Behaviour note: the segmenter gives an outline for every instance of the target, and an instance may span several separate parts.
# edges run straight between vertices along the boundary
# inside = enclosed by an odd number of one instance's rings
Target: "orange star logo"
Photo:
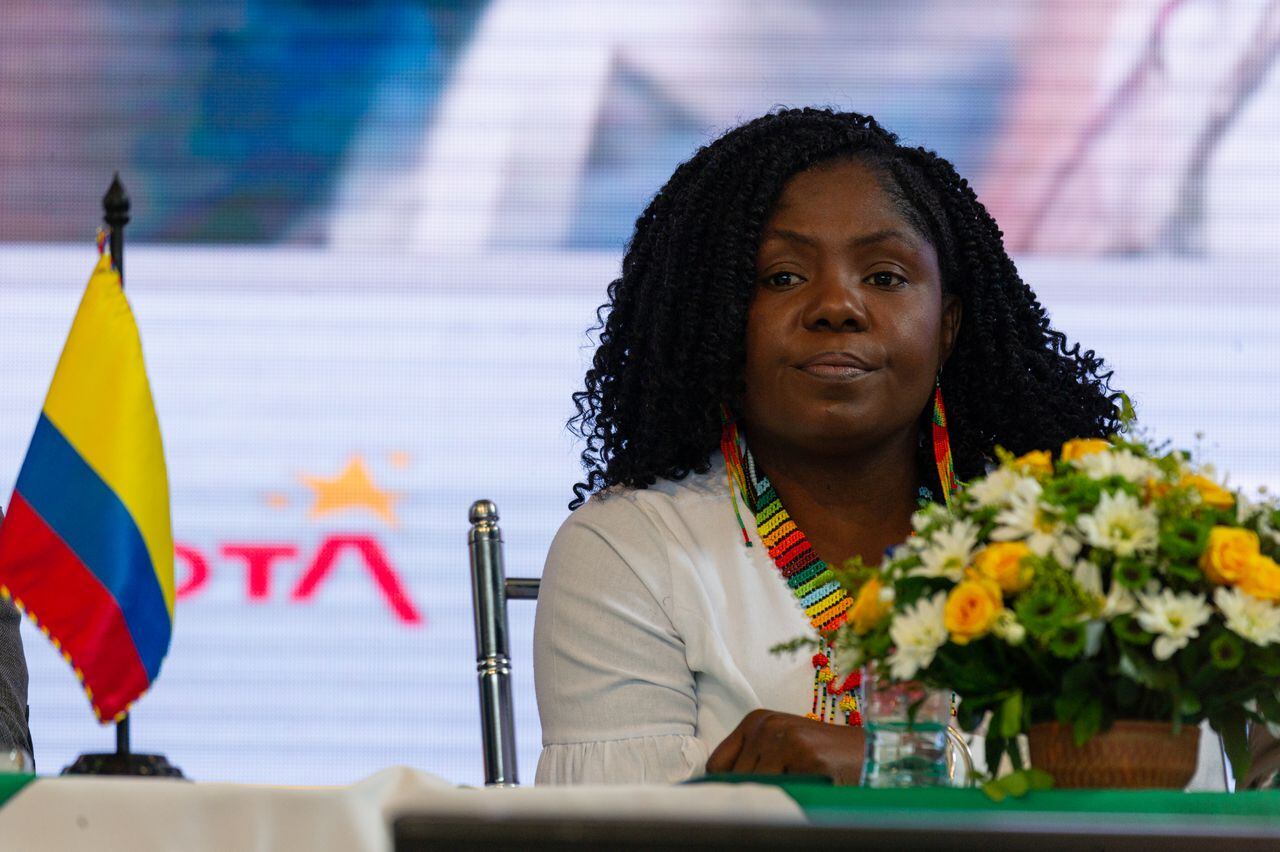
[[[350,457],[343,471],[334,478],[327,478],[305,475],[299,478],[313,493],[313,502],[308,516],[314,518],[349,509],[368,509],[393,527],[398,526],[393,505],[400,495],[378,487],[374,482],[362,458],[358,455]]]

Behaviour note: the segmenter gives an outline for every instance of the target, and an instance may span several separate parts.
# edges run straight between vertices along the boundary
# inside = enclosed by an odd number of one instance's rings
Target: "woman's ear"
[[[940,334],[940,348],[941,360],[939,367],[946,362],[952,352],[958,336],[962,315],[962,302],[959,296],[955,294],[944,294]]]

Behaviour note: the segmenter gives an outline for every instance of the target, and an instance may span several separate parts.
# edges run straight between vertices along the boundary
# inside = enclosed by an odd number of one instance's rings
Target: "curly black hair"
[[[568,423],[584,441],[585,481],[575,485],[571,509],[581,505],[589,494],[614,484],[644,489],[659,478],[676,479],[708,470],[721,433],[721,407],[741,397],[747,311],[755,290],[755,267],[760,235],[786,182],[797,173],[834,160],[855,160],[873,169],[906,218],[930,240],[939,257],[944,291],[960,296],[964,313],[955,347],[941,375],[956,473],[962,480],[982,473],[997,444],[1017,454],[1079,436],[1106,437],[1119,429],[1116,399],[1103,360],[1051,327],[1047,314],[1008,256],[997,224],[950,162],[925,148],[906,146],[869,116],[814,108],[777,110],[727,132],[682,163],[638,219],[618,277],[607,288],[608,301],[598,310],[598,346],[583,389],[572,396],[578,413]]]

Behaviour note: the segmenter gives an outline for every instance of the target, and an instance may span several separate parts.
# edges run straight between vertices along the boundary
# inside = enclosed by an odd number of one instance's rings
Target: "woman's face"
[[[762,235],[757,261],[757,285],[747,316],[744,419],[749,435],[815,453],[837,455],[900,440],[914,440],[917,420],[930,398],[935,379],[954,342],[960,319],[959,298],[943,295],[937,252],[901,214],[873,171],[854,161],[840,161],[801,172],[787,183]]]

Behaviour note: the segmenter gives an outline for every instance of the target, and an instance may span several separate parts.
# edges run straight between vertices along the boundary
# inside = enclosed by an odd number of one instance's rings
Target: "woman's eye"
[[[793,287],[803,282],[803,277],[796,273],[783,271],[767,276],[764,280],[767,285],[777,288],[786,288]]]
[[[893,289],[904,287],[908,282],[904,277],[894,272],[883,271],[873,273],[864,280],[874,286]]]

